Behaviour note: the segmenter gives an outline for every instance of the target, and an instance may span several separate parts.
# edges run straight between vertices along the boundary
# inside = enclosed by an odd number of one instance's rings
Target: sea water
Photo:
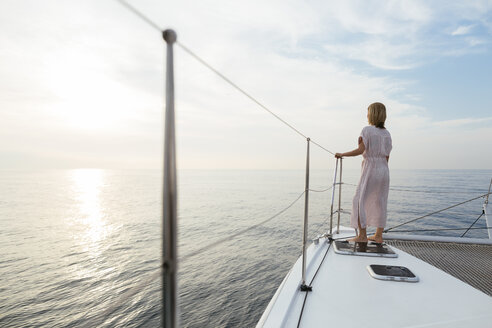
[[[160,325],[161,285],[158,272],[161,258],[161,199],[162,177],[158,170],[126,171],[81,169],[29,171],[11,170],[0,171],[0,327],[154,327]],[[305,175],[304,171],[244,170],[184,170],[179,172],[179,294],[181,327],[251,327],[255,325],[284,277],[301,253],[304,195],[289,209],[265,224],[233,237],[232,235],[273,216],[291,204],[305,189]],[[472,198],[488,191],[492,170],[392,170],[388,210],[388,227]],[[481,213],[483,202],[482,198],[398,228],[407,230],[469,227]],[[327,231],[332,195],[329,191],[309,193],[309,238]],[[342,210],[349,211],[359,175],[359,170],[344,170],[344,184],[342,188]],[[310,189],[322,191],[333,183],[333,171],[313,171],[310,178]],[[191,258],[194,251],[223,238],[228,240]],[[487,239],[486,230],[472,229],[465,236]],[[460,236],[465,230],[447,231],[417,233]],[[341,224],[348,225],[349,214],[341,214]],[[482,217],[473,227],[482,228],[486,225]]]

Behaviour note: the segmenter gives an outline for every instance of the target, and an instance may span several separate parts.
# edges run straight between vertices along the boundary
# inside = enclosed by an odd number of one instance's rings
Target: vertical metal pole
[[[483,212],[485,215],[486,227],[488,228],[492,228],[492,219],[491,214],[489,211],[489,205],[488,207],[489,201],[489,195],[491,190],[492,184],[492,178],[489,185],[489,188],[488,193],[485,200],[485,201],[483,205]],[[492,239],[492,231],[491,229],[487,229],[489,239]]]
[[[309,189],[309,176],[310,144],[310,138],[307,138],[307,148],[306,169],[305,192],[305,202],[304,217],[303,240],[302,264],[302,278],[301,291],[309,291],[312,289],[306,285],[306,251],[307,243],[308,223]]]
[[[491,181],[490,181],[488,193],[486,197],[485,204],[488,204],[489,200],[489,197],[492,185],[492,179],[491,177]]]
[[[173,328],[178,326],[177,281],[177,213],[177,196],[175,134],[174,93],[173,52],[173,44],[177,38],[176,33],[172,30],[164,30],[163,37],[167,45],[166,86],[166,103],[165,126],[164,153],[163,196],[163,225],[162,282],[163,286],[162,295],[162,323],[163,327],[171,327]]]
[[[331,209],[330,207],[330,227],[329,234],[332,235],[333,219],[333,207],[335,191],[337,174],[338,164],[338,159],[339,161],[338,157],[336,160],[336,164],[335,168],[334,177],[332,188]]]
[[[341,210],[341,206],[342,188],[342,168],[343,158],[340,158],[340,169],[339,188],[339,193],[338,208],[338,212],[337,231],[337,235],[339,232],[340,220]]]

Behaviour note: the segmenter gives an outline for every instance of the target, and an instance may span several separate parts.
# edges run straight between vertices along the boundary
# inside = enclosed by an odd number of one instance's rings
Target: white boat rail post
[[[488,206],[489,202],[489,196],[491,191],[492,183],[492,178],[489,185],[489,189],[484,202],[483,207],[483,212],[485,215],[486,226],[489,238],[490,239],[492,239],[492,232],[490,228],[492,228],[492,216],[491,218],[492,213],[489,212],[490,207]]]
[[[343,158],[340,158],[340,166],[339,185],[339,193],[338,208],[338,212],[337,231],[337,235],[339,232],[340,223],[341,207],[342,187],[342,168]]]
[[[333,208],[335,192],[336,180],[337,176],[338,162],[339,158],[336,158],[336,163],[335,167],[334,178],[332,188],[331,206],[330,209],[330,225],[329,234],[330,238],[332,236],[333,218]]]
[[[166,103],[165,126],[164,153],[163,201],[163,211],[162,274],[162,327],[179,327],[178,317],[177,286],[177,217],[177,194],[175,132],[174,95],[173,52],[173,45],[177,39],[176,33],[169,29],[162,32],[162,34],[167,46],[166,81]]]
[[[490,181],[488,193],[486,197],[485,204],[488,204],[489,202],[489,196],[491,191],[492,183],[492,179],[491,177],[491,181]]]
[[[304,221],[303,234],[302,267],[302,282],[300,287],[301,291],[305,291],[308,292],[312,290],[312,287],[306,285],[306,252],[307,248],[308,220],[309,193],[309,177],[310,145],[310,139],[308,136],[307,141],[307,147],[306,170],[305,193],[305,198]]]

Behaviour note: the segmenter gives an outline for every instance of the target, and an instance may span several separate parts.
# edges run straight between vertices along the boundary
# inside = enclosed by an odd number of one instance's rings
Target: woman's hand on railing
[[[342,158],[344,156],[343,153],[336,153],[335,156],[337,158]]]

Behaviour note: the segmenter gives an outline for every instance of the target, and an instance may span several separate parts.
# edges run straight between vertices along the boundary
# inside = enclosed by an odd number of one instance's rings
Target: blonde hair
[[[384,129],[384,125],[386,118],[386,109],[384,104],[377,102],[371,104],[368,108],[368,118],[369,124]]]

